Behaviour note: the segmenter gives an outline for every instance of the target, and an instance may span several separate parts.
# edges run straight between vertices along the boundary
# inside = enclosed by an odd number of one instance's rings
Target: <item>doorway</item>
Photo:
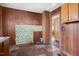
[[[52,40],[51,38],[51,42],[53,49],[53,54],[55,55],[59,54],[60,45],[61,35],[60,37],[61,32],[60,21],[60,13],[56,13],[58,14],[53,15],[51,19],[52,20],[51,23],[51,28],[52,26],[51,31],[52,32],[51,36]]]

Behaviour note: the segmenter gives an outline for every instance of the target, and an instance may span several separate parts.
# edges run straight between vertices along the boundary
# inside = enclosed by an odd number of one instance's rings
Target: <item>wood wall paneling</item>
[[[79,42],[79,24],[78,22],[77,29],[77,43],[76,41],[77,47],[76,46],[77,49],[77,55],[79,55],[79,44],[78,46]]]
[[[13,9],[9,8],[3,7],[3,24],[4,22],[3,27],[3,35],[6,36],[10,36],[10,45],[14,45],[15,43],[15,37],[16,39],[15,30],[15,26],[18,25],[29,25],[27,24],[32,25],[41,25],[42,24],[41,20],[42,22],[41,18],[42,18],[40,13],[35,13],[26,11]]]
[[[78,56],[79,54],[79,50],[78,52],[79,48],[79,44],[78,46],[79,40],[79,35],[78,37],[79,33],[79,22],[77,22],[73,23],[63,24],[64,28],[64,30],[62,30],[62,37],[61,41],[62,47],[61,45],[62,51],[63,51],[69,54],[69,55]]]
[[[2,33],[2,7],[0,5],[0,36],[4,35]]]
[[[52,35],[52,27],[54,27],[55,28],[55,26],[54,26],[55,24],[52,24],[52,22],[55,22],[53,18],[54,16],[56,16],[56,15],[60,15],[60,12],[61,12],[61,7],[58,8],[54,10],[52,12],[50,12],[50,39],[52,39],[52,38],[54,35],[53,35],[54,33]],[[59,20],[59,21],[61,21]],[[60,22],[59,23],[60,23]]]
[[[56,15],[57,14],[61,11],[61,7],[59,7],[57,8],[51,12],[50,13],[51,17],[53,16],[51,15]]]
[[[2,52],[2,43],[0,43],[0,53],[3,53]],[[0,55],[1,55],[2,54],[0,54]]]
[[[50,40],[50,23],[49,12],[45,11],[44,13],[43,11],[42,18],[42,22],[43,30],[42,35],[44,36],[42,36],[45,44],[49,44]]]

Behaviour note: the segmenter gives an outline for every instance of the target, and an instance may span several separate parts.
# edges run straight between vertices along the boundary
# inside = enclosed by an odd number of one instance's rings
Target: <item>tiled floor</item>
[[[14,47],[10,48],[11,51],[10,51],[10,56],[57,56],[57,54],[56,53],[58,52],[56,50],[53,50],[55,47],[52,49],[52,47],[50,47],[50,45],[45,46],[45,45],[26,45],[27,44],[19,45],[19,46],[14,46]],[[54,52],[54,53],[53,53]],[[56,52],[56,53],[55,53]]]

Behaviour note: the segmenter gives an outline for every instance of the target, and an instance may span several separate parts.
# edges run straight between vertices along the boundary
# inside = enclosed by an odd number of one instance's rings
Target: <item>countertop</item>
[[[8,37],[0,37],[0,43],[4,42],[6,40],[10,38]]]

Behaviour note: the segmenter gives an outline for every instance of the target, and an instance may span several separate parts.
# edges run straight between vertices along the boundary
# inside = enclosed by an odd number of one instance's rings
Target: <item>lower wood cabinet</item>
[[[9,38],[7,38],[5,37],[1,43],[0,41],[0,56],[9,56]]]
[[[33,38],[34,44],[40,44],[41,43],[42,33],[41,31],[37,32],[33,32]]]
[[[79,44],[78,46],[79,42],[79,23],[77,22],[74,23],[62,24],[61,31],[62,32],[61,35],[62,36],[61,43],[61,51],[67,55],[79,56]]]
[[[2,43],[0,43],[0,55],[2,55]]]
[[[8,39],[4,41],[3,44],[3,52],[4,54],[2,55],[7,56],[9,55],[9,39]]]

